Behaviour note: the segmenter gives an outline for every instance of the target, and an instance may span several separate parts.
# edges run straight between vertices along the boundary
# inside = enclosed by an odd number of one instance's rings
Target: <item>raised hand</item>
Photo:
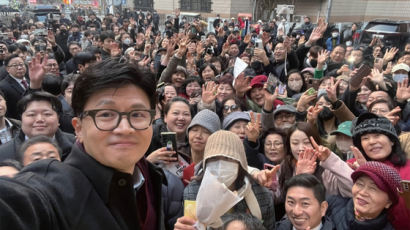
[[[208,81],[207,83],[202,86],[202,101],[206,104],[210,104],[216,99],[217,93],[218,84],[217,84],[213,81]]]
[[[167,56],[170,57],[174,54],[176,44],[175,40],[171,39],[168,44],[167,47]]]
[[[310,139],[312,144],[314,148],[314,152],[317,157],[320,161],[326,161],[330,155],[331,154],[331,150],[328,148],[324,146],[320,145],[319,146],[311,135]]]
[[[247,34],[247,36],[246,34],[243,40],[243,41],[245,44],[249,44],[249,43],[251,39],[251,34]]]
[[[322,70],[323,68],[323,66],[328,58],[329,58],[330,52],[331,51],[323,50],[318,53],[318,57],[317,62],[318,62],[317,67],[318,70]]]
[[[258,139],[260,134],[260,127],[261,115],[262,114],[258,113],[255,119],[254,112],[250,112],[250,116],[251,120],[250,123],[249,121],[246,127],[245,133],[248,140],[253,142],[257,142]]]
[[[400,119],[399,115],[397,114],[401,112],[401,108],[398,106],[396,107],[386,114],[385,117],[390,120],[390,122],[394,125],[398,124],[397,123]]]
[[[251,79],[246,77],[245,76],[243,73],[237,77],[235,81],[234,88],[238,97],[241,97],[245,95],[246,93],[247,92],[253,88],[250,85],[250,83]]]
[[[402,82],[398,82],[397,85],[396,96],[396,100],[399,102],[403,102],[409,99],[410,97],[410,87],[408,78],[407,78]]]
[[[296,172],[296,175],[307,173],[305,174],[312,174],[315,172],[316,168],[316,161],[317,157],[315,154],[313,149],[304,147],[306,148],[300,153],[299,154],[295,172]]]
[[[356,161],[352,164],[347,164],[354,170],[355,170],[362,165],[367,162],[366,158],[364,156],[358,148],[354,146],[351,146],[351,150],[353,154]]]
[[[337,88],[341,81],[341,79],[338,79],[335,83],[333,76],[331,79],[331,85],[328,89],[327,87],[326,90],[328,97],[330,100],[330,101],[334,103],[335,102],[338,100],[337,97]]]
[[[386,50],[385,54],[383,58],[384,64],[386,64],[390,61],[393,60],[393,59],[399,50],[398,48],[394,47],[393,48]]]
[[[271,39],[271,37],[269,33],[265,32],[263,32],[261,37],[262,41],[262,44],[265,46]]]
[[[296,107],[299,112],[303,112],[306,111],[310,102],[316,99],[317,96],[317,92],[314,93],[316,94],[310,95],[309,96],[307,91],[305,91],[301,96],[297,103],[297,105]]]
[[[276,175],[280,168],[280,165],[276,165],[271,169],[270,170],[268,169],[262,170],[256,173],[253,173],[252,176],[259,184],[267,188],[271,188],[275,180],[276,182]]]
[[[189,38],[188,37],[184,37],[186,38],[181,39],[178,46],[179,46],[177,53],[179,57],[180,57],[184,56],[187,50],[187,46],[189,42]]]
[[[318,27],[314,28],[309,38],[308,43],[308,44],[312,45],[313,44],[323,36],[322,29],[321,27]]]
[[[316,104],[315,106],[310,106],[307,111],[307,121],[312,124],[316,124],[315,123],[319,114],[323,109],[323,107]]]
[[[47,40],[52,46],[53,48],[56,44],[56,41],[54,33],[52,30],[48,30]]]
[[[42,80],[44,79],[45,71],[45,67],[47,63],[48,59],[48,54],[44,55],[44,56],[42,60],[41,55],[42,54],[38,53],[36,55],[29,64],[29,72],[30,84],[30,88],[34,89],[38,89],[41,88]]]

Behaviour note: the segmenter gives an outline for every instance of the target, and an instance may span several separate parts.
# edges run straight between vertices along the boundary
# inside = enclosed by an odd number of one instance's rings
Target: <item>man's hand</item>
[[[390,61],[393,60],[393,59],[399,50],[398,48],[394,47],[393,48],[386,50],[386,52],[383,58],[383,63],[386,64]]]
[[[47,39],[49,43],[50,43],[52,47],[55,47],[56,45],[56,41],[54,33],[52,30],[48,30],[48,32]]]
[[[177,53],[178,57],[183,57],[185,54],[187,50],[187,45],[189,41],[189,39],[190,38],[186,37],[182,39],[181,39],[178,46],[179,46]]]
[[[312,32],[306,45],[309,46],[313,45],[318,40],[323,36],[322,29],[321,27],[316,27]]]
[[[47,63],[48,59],[48,54],[44,55],[44,56],[42,60],[41,55],[42,54],[38,53],[36,55],[29,64],[29,72],[30,84],[30,88],[35,89],[39,89],[41,88],[42,80],[44,79],[45,71],[45,67]]]
[[[249,43],[251,39],[251,34],[247,34],[247,36],[246,34],[243,40],[243,41],[245,44],[249,44]]]
[[[264,86],[264,110],[268,111],[272,111],[273,109],[274,101],[277,99],[278,95],[278,87],[276,87],[274,93],[272,94],[267,90],[269,86],[268,83],[265,83]]]
[[[296,107],[297,111],[302,112],[306,111],[310,102],[316,99],[317,95],[317,91],[316,93],[312,95],[308,95],[307,91],[305,91],[301,96],[297,103],[297,105]]]
[[[321,50],[318,54],[317,63],[318,61],[317,65],[317,69],[320,70],[322,70],[324,65],[326,61],[329,57],[330,53],[330,51],[325,50]]]
[[[178,218],[177,221],[174,226],[174,230],[196,230],[196,228],[194,226],[196,222],[195,220],[189,217],[185,216]]]
[[[396,96],[396,100],[401,103],[409,99],[410,97],[410,88],[409,81],[406,77],[403,82],[398,82],[397,85]]]

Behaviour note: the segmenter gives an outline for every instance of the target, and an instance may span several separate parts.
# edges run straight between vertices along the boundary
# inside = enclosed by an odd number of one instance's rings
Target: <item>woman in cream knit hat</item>
[[[221,130],[214,133],[209,137],[205,148],[203,164],[204,169],[195,180],[194,180],[184,189],[184,201],[196,201],[196,220],[186,217],[180,218],[175,225],[175,229],[182,229],[187,225],[191,225],[198,221],[198,225],[217,229],[223,226],[223,221],[226,213],[250,213],[254,216],[263,221],[263,225],[268,229],[274,229],[275,219],[273,200],[271,192],[254,181],[247,171],[248,167],[244,148],[242,142],[237,135],[229,131]]]

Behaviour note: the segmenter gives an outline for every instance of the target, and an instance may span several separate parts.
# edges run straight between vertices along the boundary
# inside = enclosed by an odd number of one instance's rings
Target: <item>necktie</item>
[[[28,86],[27,82],[23,79],[21,82],[25,89],[28,89]]]

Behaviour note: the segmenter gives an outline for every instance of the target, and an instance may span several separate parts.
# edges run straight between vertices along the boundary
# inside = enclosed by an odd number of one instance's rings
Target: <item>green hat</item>
[[[331,132],[330,135],[342,134],[346,135],[350,137],[352,137],[351,129],[352,125],[352,121],[346,121],[339,124],[337,130]]]

